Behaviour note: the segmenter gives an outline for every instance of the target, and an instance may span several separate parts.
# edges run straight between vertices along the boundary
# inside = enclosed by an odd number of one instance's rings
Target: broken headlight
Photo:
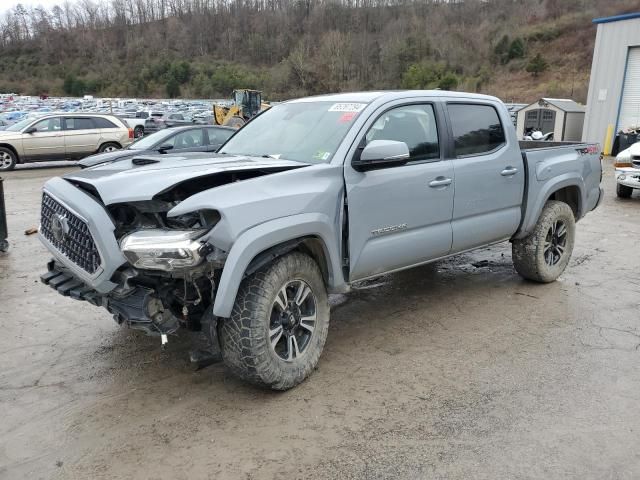
[[[138,231],[125,236],[120,243],[121,250],[132,265],[137,268],[170,271],[192,267],[198,265],[206,255],[203,244],[196,240],[204,234],[205,230],[178,230],[148,229]]]

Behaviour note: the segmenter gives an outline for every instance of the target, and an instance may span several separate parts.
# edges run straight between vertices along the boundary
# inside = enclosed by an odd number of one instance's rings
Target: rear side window
[[[93,119],[94,125],[95,123],[96,128],[106,129],[111,128],[118,128],[115,124],[108,120],[104,118],[100,117],[94,117]]]
[[[91,119],[92,118],[66,118],[65,120],[66,126],[66,130],[81,130],[94,129],[95,127]]]
[[[488,105],[466,104],[448,104],[448,110],[452,127],[455,145],[455,156],[462,156],[483,154],[494,150],[505,143],[504,131],[497,112],[494,107]]]

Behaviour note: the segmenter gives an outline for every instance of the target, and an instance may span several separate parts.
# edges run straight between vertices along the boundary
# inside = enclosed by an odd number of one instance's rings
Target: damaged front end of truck
[[[163,345],[179,328],[197,332],[191,358],[197,368],[220,358],[217,336],[217,322],[213,309],[218,284],[231,246],[241,228],[226,219],[216,206],[196,206],[198,195],[226,187],[227,197],[235,193],[234,187],[246,181],[271,174],[299,169],[305,164],[274,159],[230,158],[216,156],[206,159],[144,158],[86,170],[50,180],[44,185],[39,236],[53,256],[40,280],[62,295],[103,307],[111,314],[117,323],[161,337]],[[238,193],[243,200],[236,203],[251,208],[252,201],[259,202],[261,186],[256,186],[250,194]],[[255,212],[249,224],[258,224],[275,213]],[[190,198],[197,198],[193,208],[182,214],[177,207]],[[264,192],[264,196],[274,197],[271,192]],[[283,211],[275,215],[286,215],[291,212]]]

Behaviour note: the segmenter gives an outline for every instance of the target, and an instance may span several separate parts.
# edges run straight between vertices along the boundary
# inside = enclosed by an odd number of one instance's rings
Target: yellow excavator
[[[215,124],[229,126],[235,128],[240,128],[248,121],[259,113],[269,108],[270,105],[262,102],[262,91],[246,89],[236,89],[233,93],[233,104],[229,106],[214,104],[213,109]]]

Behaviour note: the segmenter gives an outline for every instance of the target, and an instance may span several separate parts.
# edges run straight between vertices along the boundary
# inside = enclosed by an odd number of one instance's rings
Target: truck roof
[[[441,90],[390,90],[386,91],[353,92],[330,94],[307,97],[296,99],[289,101],[294,103],[305,102],[325,101],[338,102],[347,102],[370,103],[376,100],[383,100],[390,101],[405,98],[409,96],[448,97],[458,97],[462,99],[471,99],[495,101],[501,101],[497,98],[492,96],[474,93],[460,92]]]

